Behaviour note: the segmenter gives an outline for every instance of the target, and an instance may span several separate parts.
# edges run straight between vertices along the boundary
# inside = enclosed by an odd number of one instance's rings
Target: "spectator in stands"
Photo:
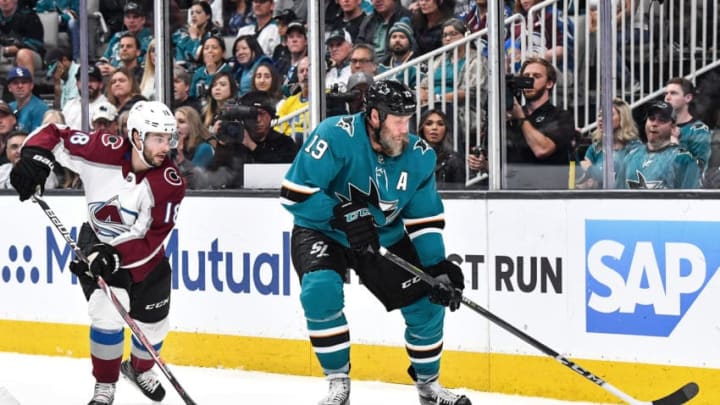
[[[100,103],[91,116],[91,125],[94,132],[119,135],[119,125],[117,120],[118,116],[116,107],[108,101]]]
[[[20,158],[20,153],[24,142],[28,135],[28,133],[23,131],[13,131],[7,138],[7,146],[5,151],[3,154],[2,164],[0,166],[0,189],[11,189],[13,188],[10,182],[10,173],[14,164],[18,162]],[[58,184],[58,180],[54,172],[51,171],[45,182],[44,190],[57,188]]]
[[[465,99],[478,88],[485,89],[487,76],[485,59],[471,47],[465,46],[459,46],[455,51],[450,51],[444,58],[441,54],[433,60],[427,75],[420,81],[420,100],[421,104],[443,109],[455,120],[453,110],[457,110],[457,120],[458,128],[464,131],[467,122],[472,133],[477,129],[477,113],[474,99],[469,100],[470,111],[465,110]],[[463,22],[455,17],[445,21],[442,26],[443,45],[462,41],[465,36],[467,30]],[[434,99],[430,100],[430,86],[432,86]],[[454,74],[457,65],[457,76]]]
[[[120,136],[121,136],[127,140],[128,138],[128,131],[127,122],[129,114],[129,110],[126,110],[121,113],[120,112],[117,119],[118,123],[118,129]]]
[[[361,7],[362,0],[337,0],[340,9],[338,14],[333,19],[333,25],[326,27],[326,30],[331,31],[344,29],[350,33],[351,38],[356,39],[358,36],[360,26],[363,22],[366,16]]]
[[[386,49],[388,45],[387,40],[389,33],[389,29],[395,24],[400,21],[410,24],[411,16],[411,12],[402,6],[400,0],[373,0],[373,11],[359,28],[357,39],[357,43],[364,43],[373,44],[375,48],[375,52],[379,61],[384,59],[388,56]]]
[[[646,111],[645,131],[648,139],[647,144],[643,147],[636,148],[627,155],[616,176],[616,188],[621,189],[694,189],[700,187],[701,175],[701,170],[692,154],[677,144],[673,144],[671,139],[672,133],[676,130],[675,113],[671,105],[663,101],[655,101],[649,105]]]
[[[18,130],[30,133],[41,125],[43,115],[48,108],[46,103],[32,92],[34,87],[33,79],[30,72],[25,67],[15,66],[8,73],[7,79],[9,91],[14,95],[14,101],[10,103],[10,107],[15,113],[17,120],[17,126]]]
[[[325,83],[326,89],[331,90],[336,90],[342,92],[346,91],[347,80],[351,73],[351,69],[349,61],[352,50],[353,43],[349,33],[344,30],[334,30],[326,37],[326,44],[329,50],[330,62],[329,70],[326,74]]]
[[[488,0],[475,0],[475,4],[472,5],[468,12],[461,15],[458,17],[463,21],[470,32],[473,33],[485,29],[487,26]],[[512,10],[506,2],[502,2],[503,10],[503,21],[512,15]]]
[[[367,91],[374,81],[374,77],[366,72],[359,71],[352,74],[348,80],[347,91],[355,96],[351,100],[347,102],[347,114],[354,114],[365,110],[364,102]]]
[[[570,19],[565,19],[560,11],[553,5],[548,5],[543,13],[535,14],[533,22],[532,32],[528,33],[528,53],[532,56],[539,56],[556,65],[562,70],[566,60],[569,72],[573,67],[573,56],[572,52],[574,33],[574,28]],[[516,0],[515,7],[515,12],[521,14],[527,18],[529,9],[543,0]],[[515,47],[522,37],[523,29],[518,21],[513,24],[515,44],[505,43],[508,48]],[[567,32],[567,50],[563,42]],[[522,24],[528,25],[524,19]]]
[[[378,72],[382,73],[387,70],[400,66],[408,62],[413,58],[415,45],[412,27],[406,23],[401,21],[394,24],[389,31],[387,41],[386,57],[378,67]],[[396,73],[395,80],[405,83],[412,89],[415,89],[417,83],[418,69],[417,65],[407,68],[404,72]]]
[[[9,162],[5,154],[6,142],[9,134],[17,129],[16,126],[17,122],[13,111],[7,103],[0,98],[0,164]]]
[[[76,61],[80,61],[80,37],[79,10],[79,0],[38,0],[35,6],[35,13],[51,12],[58,11],[59,30],[69,34],[72,48],[70,58]]]
[[[120,67],[112,74],[107,92],[107,100],[116,107],[119,113],[130,109],[136,102],[146,100],[140,92],[139,85],[133,74],[131,74],[125,67]]]
[[[418,9],[413,13],[412,24],[413,30],[415,34],[415,41],[417,45],[415,56],[420,56],[432,50],[439,48],[443,45],[442,38],[442,24],[454,15],[455,0],[418,0]]]
[[[243,95],[251,90],[255,69],[259,64],[264,62],[272,64],[272,59],[263,53],[261,46],[253,35],[242,35],[237,38],[233,44],[234,58],[234,65],[232,68],[233,79],[238,83],[238,97],[242,97]]]
[[[289,55],[289,60],[285,61],[274,59],[275,64],[282,77],[283,83],[283,93],[286,97],[292,94],[290,88],[298,82],[297,69],[300,60],[306,56],[308,51],[307,44],[307,33],[305,25],[300,21],[294,21],[289,24],[286,32],[287,40],[287,44]]]
[[[290,163],[294,158],[298,148],[292,139],[274,130],[271,125],[271,121],[276,115],[275,105],[267,93],[260,91],[254,91],[247,94],[240,99],[242,105],[256,108],[258,112],[256,119],[246,119],[242,144],[248,151],[248,163]]]
[[[156,100],[156,87],[155,83],[156,67],[156,57],[155,38],[150,43],[148,47],[147,55],[145,59],[145,64],[142,70],[142,75],[139,86],[142,95],[149,100]]]
[[[133,74],[138,82],[142,79],[143,69],[140,64],[139,57],[141,53],[140,44],[136,36],[126,31],[120,38],[117,44],[118,54],[119,61],[117,65],[113,65],[103,58],[99,60],[99,66],[104,76],[110,76],[118,67],[125,67]]]
[[[206,168],[212,163],[214,155],[214,149],[208,142],[210,135],[208,128],[202,122],[200,115],[192,107],[184,106],[179,108],[175,111],[175,115],[177,122],[178,140],[175,161],[184,176],[191,172],[193,167]]]
[[[283,97],[281,87],[281,78],[280,76],[274,67],[270,62],[262,62],[255,68],[253,80],[251,87],[251,91],[265,91],[276,105],[280,102]]]
[[[435,178],[439,187],[443,186],[446,183],[461,183],[465,181],[465,164],[461,156],[453,150],[452,143],[448,135],[452,132],[450,128],[451,123],[446,114],[442,110],[432,109],[427,111],[421,116],[420,123],[417,133],[424,140],[432,147],[436,154]]]
[[[672,106],[676,115],[676,125],[678,130],[673,135],[673,141],[690,152],[694,156],[701,161],[701,168],[705,169],[710,157],[710,151],[711,133],[709,127],[699,119],[695,119],[691,112],[691,107],[696,94],[695,87],[691,81],[680,77],[676,77],[669,80],[666,84],[664,101]]]
[[[196,98],[190,96],[191,75],[181,66],[175,66],[173,73],[173,94],[172,109],[175,110],[180,107],[187,106],[194,108],[199,113],[201,112],[202,108],[200,101]]]
[[[351,74],[362,71],[374,77],[376,75],[378,66],[374,49],[370,44],[354,44],[350,57]]]
[[[140,66],[144,60],[144,56],[152,37],[152,33],[150,29],[145,27],[146,21],[145,10],[139,3],[131,1],[125,5],[123,22],[127,30],[118,32],[111,38],[103,55],[103,60],[108,62],[112,67],[116,68],[121,66],[121,62],[125,62],[121,56],[121,40],[126,34],[130,34],[136,38],[140,54],[136,57]]]
[[[203,61],[203,66],[199,67],[194,73],[191,84],[190,91],[190,97],[196,98],[202,102],[205,100],[209,92],[209,87],[215,74],[222,72],[230,72],[231,66],[225,61],[224,56],[226,50],[224,40],[220,37],[212,36],[205,39],[203,43],[202,52],[201,56]]]
[[[272,55],[272,59],[277,69],[284,75],[291,65],[291,54],[288,45],[288,29],[291,23],[297,20],[295,14],[291,9],[285,9],[280,14],[275,17],[278,27],[278,32],[282,41],[275,47]],[[304,31],[304,25],[302,25],[303,29]]]
[[[103,82],[100,70],[93,64],[88,64],[88,118],[91,118],[95,110],[101,102],[106,102],[107,98],[103,93]],[[83,102],[82,97],[77,97],[68,101],[65,105],[62,110],[66,123],[70,128],[82,130],[81,115],[81,106]],[[75,75],[78,92],[79,94],[82,87],[81,72],[79,69]]]
[[[0,2],[0,54],[2,59],[14,58],[14,64],[32,73],[42,68],[45,51],[44,46],[44,30],[38,15],[28,6],[18,6],[18,0],[5,0]]]
[[[225,2],[226,6],[230,7],[228,11],[231,11],[223,14],[229,17],[223,28],[223,35],[236,36],[239,29],[253,22],[251,17],[252,13],[252,2],[249,0],[234,0]]]
[[[297,70],[298,82],[300,87],[300,91],[282,100],[278,106],[277,113],[280,119],[296,111],[308,106],[309,88],[309,60],[306,55],[298,63]],[[276,131],[292,137],[299,146],[303,143],[305,134],[309,132],[309,113],[305,112],[288,121],[281,124],[275,128]]]
[[[72,58],[72,51],[67,48],[61,47],[53,49],[48,52],[46,61],[48,65],[47,75],[52,78],[54,84],[53,89],[54,96],[53,105],[55,109],[62,109],[69,100],[79,97],[79,90],[77,85],[76,74],[79,71],[80,65],[74,62]]]
[[[237,85],[232,76],[229,72],[220,72],[214,76],[211,85],[209,99],[203,112],[203,123],[209,128],[214,128],[214,133],[217,129],[218,115],[227,101],[237,97]]]
[[[542,57],[530,57],[521,66],[520,75],[534,79],[533,87],[522,91],[526,102],[525,106],[521,106],[518,99],[513,96],[513,107],[508,113],[509,117],[507,133],[507,165],[506,175],[509,188],[548,189],[566,189],[568,185],[569,161],[571,142],[577,135],[572,114],[552,104],[550,100],[550,94],[557,80],[557,72],[553,65]]]
[[[255,19],[254,23],[243,27],[238,30],[238,38],[242,36],[249,35],[255,36],[264,54],[268,57],[272,57],[274,49],[280,42],[280,36],[278,32],[278,28],[276,22],[273,18],[274,4],[274,0],[253,0],[252,6]]]
[[[625,158],[629,152],[642,145],[638,133],[638,129],[633,118],[629,105],[623,99],[613,99],[612,106],[613,154],[614,173],[618,172]],[[603,145],[604,121],[601,114],[598,118],[598,126],[592,135],[592,143],[587,150],[584,158],[580,163],[581,168],[580,177],[575,187],[581,189],[594,189],[603,187],[604,154],[602,149]]]
[[[220,28],[215,25],[212,20],[212,10],[210,6],[206,1],[193,0],[190,10],[190,22],[185,26],[180,28],[172,34],[172,42],[175,47],[175,63],[184,65],[187,69],[194,70],[202,61],[200,58],[202,44],[205,39],[211,36],[220,36]]]

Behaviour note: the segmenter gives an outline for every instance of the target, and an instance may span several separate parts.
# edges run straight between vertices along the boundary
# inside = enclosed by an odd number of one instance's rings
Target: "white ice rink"
[[[281,405],[315,405],[328,388],[323,378],[293,376],[253,372],[177,366],[169,365],[171,371],[195,402],[200,405],[236,404]],[[12,400],[3,399],[3,388],[22,405],[85,405],[91,397],[94,381],[92,377],[89,359],[80,359],[0,353],[0,405],[16,405]],[[353,405],[379,405],[418,404],[414,386],[375,382],[353,381],[351,399]],[[469,397],[474,405],[589,405],[585,402],[573,402],[486,393],[464,389],[456,389]],[[153,403],[122,378],[119,383],[114,405],[140,405]],[[163,386],[168,393],[163,403],[169,405],[184,405],[183,401],[163,376]],[[568,372],[559,366],[557,372]]]

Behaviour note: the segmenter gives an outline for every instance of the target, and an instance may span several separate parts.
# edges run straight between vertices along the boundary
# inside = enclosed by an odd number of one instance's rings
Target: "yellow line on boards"
[[[556,398],[567,400],[615,403],[620,402],[604,390],[546,356],[537,356],[445,351],[441,368],[441,380],[447,387],[462,387],[482,391]],[[171,332],[163,346],[162,358],[170,364],[244,369],[286,374],[322,376],[321,371],[308,341],[184,332]],[[621,390],[641,400],[648,401],[660,398],[690,381],[698,382],[701,393],[692,401],[692,405],[717,405],[720,401],[720,370],[716,369],[577,359],[572,360],[604,379]],[[81,357],[89,357],[88,326],[82,325],[0,320],[0,352],[14,352],[30,354]],[[406,372],[409,363],[404,348],[355,344],[351,348],[352,378],[410,384],[411,380]],[[129,352],[129,331],[126,335],[126,353]]]

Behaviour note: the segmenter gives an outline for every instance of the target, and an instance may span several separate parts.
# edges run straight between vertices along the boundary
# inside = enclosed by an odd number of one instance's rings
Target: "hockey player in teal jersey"
[[[691,189],[700,188],[701,171],[696,158],[689,152],[671,141],[671,134],[675,127],[675,114],[671,105],[663,101],[655,101],[648,107],[645,128],[648,140],[647,145],[638,148],[628,153],[616,176],[616,188],[625,189]]]
[[[291,246],[293,264],[301,281],[301,298],[311,343],[329,384],[329,392],[319,405],[349,405],[350,387],[350,339],[348,323],[343,313],[344,301],[343,284],[348,267],[355,269],[362,283],[389,310],[399,309],[405,321],[406,350],[411,364],[408,371],[416,384],[421,404],[470,405],[469,399],[443,388],[438,381],[443,339],[444,305],[454,311],[459,307],[465,280],[460,268],[446,259],[442,231],[444,225],[443,206],[435,185],[435,153],[421,138],[408,133],[410,117],[416,110],[414,94],[400,82],[381,80],[370,86],[365,98],[365,111],[352,115],[331,117],[323,121],[309,136],[290,168],[282,184],[281,201],[294,218]],[[409,273],[385,260],[376,253],[381,244],[442,281],[432,289]]]

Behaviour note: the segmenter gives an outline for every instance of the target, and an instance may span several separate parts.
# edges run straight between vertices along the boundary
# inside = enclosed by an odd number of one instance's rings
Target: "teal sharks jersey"
[[[387,247],[399,241],[407,231],[417,250],[421,261],[425,265],[432,265],[446,258],[441,232],[444,227],[443,205],[436,188],[434,172],[436,156],[432,148],[423,140],[413,134],[409,134],[409,145],[399,156],[389,157],[374,151],[367,133],[364,112],[353,115],[331,117],[321,122],[309,136],[293,162],[282,183],[281,202],[294,217],[294,225],[317,230],[347,247],[347,240],[344,233],[333,228],[330,223],[333,218],[333,207],[344,201],[365,201],[373,214],[382,245]]]
[[[711,133],[707,125],[699,120],[695,120],[678,126],[679,132],[679,144],[694,156],[702,161],[704,166],[709,162],[711,148],[710,150]]]
[[[636,148],[627,155],[616,177],[616,188],[623,189],[693,189],[700,188],[700,170],[695,157],[685,149],[677,145],[671,144],[664,148],[656,151],[649,151],[647,146]]]

